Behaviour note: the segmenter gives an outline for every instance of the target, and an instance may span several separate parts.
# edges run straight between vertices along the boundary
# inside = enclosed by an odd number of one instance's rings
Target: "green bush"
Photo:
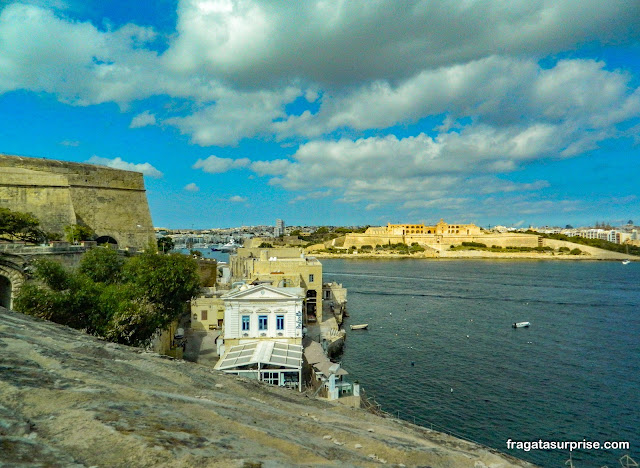
[[[566,247],[563,246],[558,249],[559,252],[570,252],[570,248]]]
[[[40,260],[34,264],[34,281],[29,281],[20,289],[14,305],[17,311],[66,325],[122,344],[137,345],[147,344],[158,330],[164,329],[186,310],[187,301],[196,295],[199,289],[199,280],[196,261],[191,258],[180,254],[162,255],[146,253],[127,259],[121,259],[111,249],[95,249],[85,254],[77,271],[68,271],[58,264],[49,260]]]
[[[462,242],[462,246],[469,247],[487,248],[486,244],[482,243],[474,242]]]
[[[575,248],[570,251],[571,256],[572,255],[579,255],[583,252],[580,249],[576,248]]]

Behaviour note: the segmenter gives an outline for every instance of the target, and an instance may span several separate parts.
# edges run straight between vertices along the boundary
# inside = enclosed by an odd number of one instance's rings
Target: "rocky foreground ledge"
[[[391,418],[382,418],[361,410],[332,405],[291,391],[223,374],[201,365],[167,359],[140,349],[108,343],[68,328],[0,308],[0,467],[199,467],[374,466],[378,465],[481,468],[524,467],[533,465],[483,447]]]

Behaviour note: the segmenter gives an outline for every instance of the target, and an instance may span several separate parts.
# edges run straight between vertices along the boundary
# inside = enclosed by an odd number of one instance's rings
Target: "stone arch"
[[[22,271],[10,264],[0,264],[0,306],[8,309],[12,309],[15,298],[20,288],[24,282],[24,276]]]
[[[115,239],[111,236],[107,235],[104,235],[97,238],[96,241],[98,245],[108,244],[112,244],[117,246],[118,244],[117,240]]]

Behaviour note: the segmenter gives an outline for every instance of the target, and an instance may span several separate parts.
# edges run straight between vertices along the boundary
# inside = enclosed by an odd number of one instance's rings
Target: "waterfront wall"
[[[536,247],[539,245],[538,236],[527,234],[484,234],[472,236],[460,235],[431,235],[427,234],[407,235],[388,235],[360,233],[356,234],[351,233],[346,235],[342,244],[344,248],[354,247],[359,248],[365,245],[369,245],[375,248],[376,245],[384,245],[400,243],[404,243],[410,245],[415,242],[421,245],[437,249],[447,248],[451,245],[460,245],[464,242],[477,242],[485,244],[489,247],[495,245],[501,247],[515,246],[516,247]]]

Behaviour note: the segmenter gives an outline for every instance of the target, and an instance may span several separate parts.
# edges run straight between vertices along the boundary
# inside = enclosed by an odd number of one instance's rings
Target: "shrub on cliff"
[[[158,255],[154,253],[146,253],[125,260],[109,249],[96,249],[85,254],[77,271],[68,271],[58,264],[47,260],[37,262],[34,267],[34,281],[27,282],[21,289],[15,303],[15,310],[86,331],[92,334],[102,336],[111,341],[129,345],[146,345],[158,330],[164,329],[184,313],[187,301],[196,295],[199,289],[199,280],[196,262],[189,257],[181,255]]]
[[[79,268],[79,272],[86,275],[95,282],[105,283],[109,284],[121,281],[122,270],[124,263],[124,259],[114,249],[101,248],[97,248],[89,251],[84,254],[80,262]]]

